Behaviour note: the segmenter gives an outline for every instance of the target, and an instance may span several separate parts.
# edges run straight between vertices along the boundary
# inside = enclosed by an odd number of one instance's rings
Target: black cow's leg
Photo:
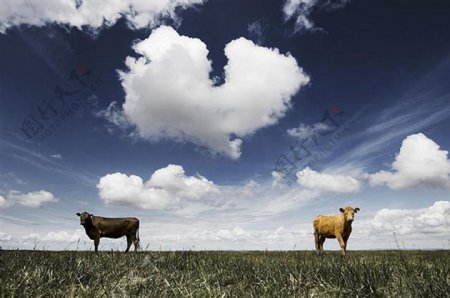
[[[131,235],[127,235],[126,238],[127,236],[127,247],[125,251],[126,252],[128,252],[130,248],[132,243],[132,239]]]
[[[94,239],[95,252],[98,252],[98,248],[100,239],[99,238],[95,238],[97,239]]]
[[[344,243],[344,247],[345,251],[346,251],[348,239],[349,239],[349,236],[345,237],[343,237]]]
[[[136,234],[132,234],[132,241],[134,246],[134,250],[137,251],[139,247],[139,241],[136,236]]]

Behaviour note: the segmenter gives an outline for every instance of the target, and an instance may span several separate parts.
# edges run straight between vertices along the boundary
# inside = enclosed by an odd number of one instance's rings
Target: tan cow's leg
[[[320,244],[318,231],[315,228],[314,232],[315,246],[317,252],[319,252],[320,248]]]
[[[324,243],[326,239],[325,236],[320,236],[319,243],[319,245],[320,249],[319,247],[320,252],[324,253],[323,252],[324,250],[323,247]]]
[[[342,235],[338,234],[336,234],[336,238],[338,241],[341,248],[342,255],[345,256],[346,254],[346,245],[342,237]]]

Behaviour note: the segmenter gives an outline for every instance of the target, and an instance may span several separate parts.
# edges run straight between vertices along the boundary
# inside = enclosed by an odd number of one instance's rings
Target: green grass
[[[135,296],[159,297],[163,296],[214,297],[284,297],[288,296],[309,297],[450,297],[450,251],[350,251],[348,256],[344,258],[337,252],[330,252],[320,255],[310,252],[236,252],[218,251],[196,252],[189,251],[179,252],[140,252],[136,253],[104,252],[97,254],[92,252],[10,251],[0,251],[0,296],[36,297],[41,296],[104,296],[108,297]]]

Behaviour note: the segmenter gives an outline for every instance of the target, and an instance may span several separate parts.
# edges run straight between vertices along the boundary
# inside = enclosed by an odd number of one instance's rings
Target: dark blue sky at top
[[[84,184],[79,178],[49,171],[18,158],[20,151],[1,143],[0,171],[4,173],[12,172],[18,177],[29,182],[22,190],[51,189],[57,194],[64,191],[77,196],[95,197],[98,178],[108,173],[119,172],[138,175],[146,179],[154,171],[170,163],[182,165],[188,174],[199,173],[220,184],[240,183],[252,179],[267,179],[279,155],[287,150],[293,142],[285,131],[302,123],[312,124],[320,120],[324,111],[334,106],[345,112],[346,119],[358,114],[358,123],[349,134],[362,132],[383,109],[396,104],[430,71],[447,59],[450,48],[450,2],[443,1],[354,1],[342,9],[331,11],[315,11],[311,17],[321,31],[293,35],[293,21],[284,23],[280,1],[210,1],[199,8],[181,12],[182,22],[177,31],[182,35],[199,38],[207,45],[214,70],[211,76],[222,76],[226,59],[223,50],[227,43],[241,36],[256,39],[247,29],[249,24],[258,20],[262,26],[262,46],[278,48],[282,53],[290,52],[311,79],[310,85],[302,89],[293,99],[292,109],[275,125],[258,130],[254,135],[244,139],[241,159],[234,161],[222,156],[214,156],[190,143],[178,143],[170,140],[157,142],[135,141],[119,132],[107,133],[105,121],[93,115],[95,111],[106,108],[112,101],[124,103],[124,95],[116,70],[123,69],[126,56],[135,55],[130,47],[136,39],[146,39],[151,30],[129,30],[123,20],[94,36],[75,29],[62,28],[55,25],[38,28],[15,28],[0,36],[0,120],[1,138],[47,157],[53,154],[61,154],[68,169],[84,173],[93,180]],[[50,99],[56,86],[65,83],[70,72],[76,65],[83,65],[92,72],[92,78],[101,77],[102,83],[95,92],[99,106],[85,108],[54,130],[41,146],[37,147],[22,140],[21,124],[25,116],[36,109],[43,100]],[[449,127],[449,119],[442,124],[429,130],[433,139],[445,148],[450,148],[450,143],[445,134]],[[380,158],[380,162],[391,160],[405,135],[386,148]],[[440,79],[432,79],[422,84],[432,84],[439,80],[445,89],[445,71],[450,69],[447,62],[440,71]],[[335,147],[331,156],[342,155],[354,145]],[[316,165],[317,169],[326,168],[327,160]],[[371,135],[357,139],[362,142]],[[376,171],[380,168],[379,164],[373,166]]]

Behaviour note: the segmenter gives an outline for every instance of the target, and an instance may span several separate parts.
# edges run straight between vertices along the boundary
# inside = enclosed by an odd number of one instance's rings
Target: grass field
[[[221,252],[217,251],[203,252],[186,251],[182,252],[140,252],[136,253],[102,252],[96,254],[92,252],[10,251],[0,250],[0,295],[24,297],[51,296],[145,296],[158,297],[162,296],[215,297],[284,297],[288,296],[307,297],[334,297],[338,296],[355,297],[450,297],[450,251],[350,251],[348,256],[344,258],[336,252],[329,252],[319,256],[312,252]]]

